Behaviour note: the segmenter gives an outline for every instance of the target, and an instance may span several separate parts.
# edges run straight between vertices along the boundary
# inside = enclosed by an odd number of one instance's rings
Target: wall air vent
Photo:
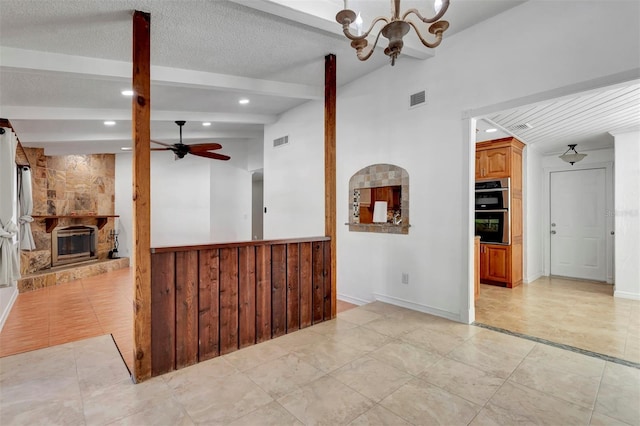
[[[289,144],[289,140],[288,135],[273,140],[273,146],[274,148],[283,146]]]
[[[409,108],[413,108],[427,104],[426,103],[426,91],[424,90],[410,95],[410,103]]]
[[[528,130],[533,128],[534,127],[530,124],[528,123],[524,123],[522,124],[516,124],[508,127],[509,130],[514,131],[523,131]]]

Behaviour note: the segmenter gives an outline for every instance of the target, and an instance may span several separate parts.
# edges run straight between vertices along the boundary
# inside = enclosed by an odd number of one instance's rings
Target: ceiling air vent
[[[286,145],[290,144],[289,143],[288,135],[273,140],[273,146],[274,148],[279,147]]]
[[[534,127],[530,124],[528,123],[524,123],[522,124],[518,124],[508,127],[509,130],[514,131],[523,131],[528,130],[533,128]]]
[[[413,108],[427,104],[426,103],[426,91],[424,90],[410,95],[410,104],[409,108]]]

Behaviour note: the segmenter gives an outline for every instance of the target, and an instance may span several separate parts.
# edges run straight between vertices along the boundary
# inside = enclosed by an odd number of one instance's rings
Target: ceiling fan
[[[182,128],[187,121],[174,121],[179,126],[180,132],[180,139],[178,143],[173,144],[169,144],[152,140],[153,143],[164,146],[164,148],[151,148],[152,151],[161,151],[168,150],[173,151],[177,159],[182,159],[185,155],[190,154],[203,157],[225,161],[230,159],[229,156],[212,152],[211,151],[222,149],[222,145],[218,143],[205,143],[189,145],[182,143]]]

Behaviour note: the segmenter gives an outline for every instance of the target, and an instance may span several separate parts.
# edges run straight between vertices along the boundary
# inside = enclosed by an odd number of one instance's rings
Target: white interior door
[[[550,202],[551,274],[555,275],[601,281],[606,281],[606,248],[605,187],[606,177],[604,168],[557,172],[552,172],[550,178]]]

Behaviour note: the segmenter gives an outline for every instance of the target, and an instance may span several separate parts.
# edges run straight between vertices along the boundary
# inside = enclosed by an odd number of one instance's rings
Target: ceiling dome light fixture
[[[572,165],[577,162],[581,161],[583,159],[588,155],[586,154],[579,154],[574,148],[578,145],[576,144],[569,144],[568,146],[569,148],[565,153],[559,156],[559,158],[566,162],[570,163]]]
[[[435,16],[431,18],[424,18],[417,9],[411,8],[400,14],[400,0],[390,0],[391,6],[391,18],[381,16],[374,19],[366,32],[362,33],[362,19],[360,14],[348,8],[348,0],[344,0],[344,9],[336,14],[336,21],[342,25],[344,35],[351,41],[351,45],[356,51],[358,59],[362,61],[369,59],[375,49],[381,35],[389,40],[388,45],[383,52],[391,58],[391,66],[395,65],[395,61],[400,54],[403,46],[403,37],[413,28],[423,45],[429,48],[435,48],[441,43],[443,36],[450,24],[446,21],[439,21],[445,13],[449,6],[449,0],[435,0],[434,5]],[[427,31],[435,36],[435,42],[430,42],[425,39],[418,28],[417,24],[407,18],[412,14],[425,24],[430,24]],[[363,50],[368,46],[367,37],[373,32],[375,36],[375,41],[368,51]],[[386,24],[375,33],[374,28],[380,21]],[[352,34],[350,27],[354,23],[357,34]]]

